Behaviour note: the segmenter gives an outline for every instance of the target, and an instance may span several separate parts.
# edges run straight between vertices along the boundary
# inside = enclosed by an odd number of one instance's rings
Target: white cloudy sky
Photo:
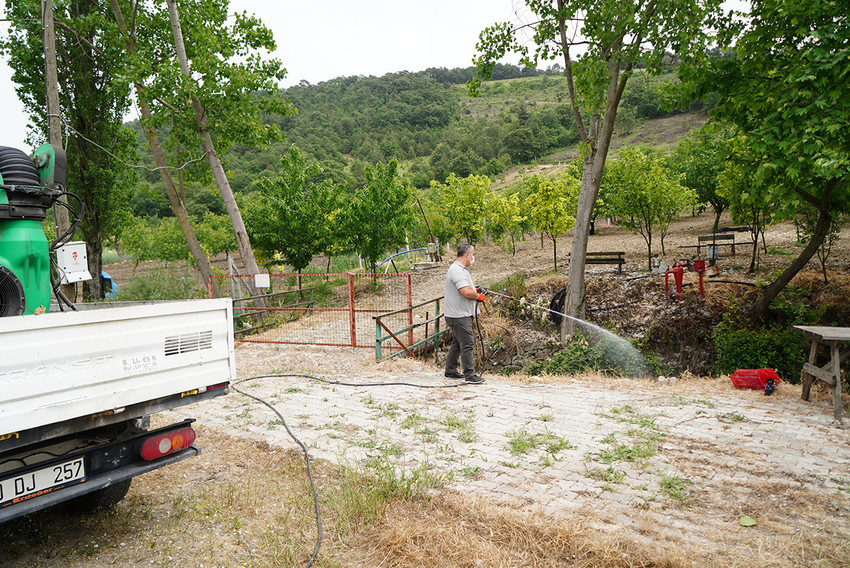
[[[465,67],[470,65],[480,30],[494,22],[514,20],[514,9],[525,4],[520,0],[322,0],[318,2],[304,2],[257,0],[231,0],[233,11],[246,11],[257,14],[274,33],[278,49],[273,55],[281,60],[289,72],[283,87],[305,80],[313,84],[340,76],[376,75],[406,70],[415,72],[431,67]],[[27,121],[11,80],[11,71],[5,61],[0,61],[0,144],[28,150],[25,144]],[[738,8],[747,0],[727,0],[726,5]],[[8,32],[8,23],[0,22],[0,35]],[[15,0],[0,0],[0,7],[4,18],[6,2]]]
[[[231,7],[235,10],[256,13],[274,33],[278,48],[275,54],[289,71],[284,87],[305,80],[315,83],[341,76],[362,75],[381,75],[402,70],[419,71],[429,67],[465,67],[470,65],[479,32],[496,21],[512,20],[514,0],[431,0],[427,2],[390,0],[324,0],[320,2],[298,2],[258,0],[232,0]],[[25,143],[27,121],[11,81],[11,71],[5,61],[0,61],[0,145],[13,146],[29,151]],[[8,32],[8,23],[0,22],[0,35]],[[0,5],[5,18],[5,4],[11,0],[0,0]]]

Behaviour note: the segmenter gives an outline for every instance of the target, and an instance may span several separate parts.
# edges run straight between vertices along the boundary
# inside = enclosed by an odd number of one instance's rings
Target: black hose
[[[481,330],[479,312],[479,302],[476,300],[474,319],[475,320],[479,337],[479,344],[481,352],[481,366],[483,369],[485,358],[485,352],[483,342],[483,335]],[[477,374],[481,376],[480,370]]]
[[[285,419],[281,413],[269,403],[261,398],[243,391],[234,386],[248,380],[262,378],[264,377],[253,377],[232,383],[232,387],[235,391],[256,401],[264,405],[274,412],[281,421],[289,435],[302,450],[304,454],[307,469],[307,473],[313,496],[317,530],[317,540],[312,554],[308,562],[305,567],[310,568],[318,555],[323,535],[318,498],[312,473],[311,462],[307,448],[294,434],[289,427]]]
[[[235,386],[248,381],[269,378],[279,378],[290,377],[305,378],[329,384],[358,387],[391,386],[410,386],[420,388],[459,388],[463,383],[440,385],[424,385],[402,382],[354,383],[324,379],[319,377],[303,374],[269,374],[250,377],[231,383],[233,390],[262,404],[272,410],[282,422],[288,434],[303,451],[307,468],[307,473],[313,496],[317,528],[317,540],[312,554],[305,568],[311,568],[319,552],[323,534],[322,529],[318,498],[312,471],[311,462],[307,448],[292,432],[282,414],[268,402],[257,396],[248,393]]]

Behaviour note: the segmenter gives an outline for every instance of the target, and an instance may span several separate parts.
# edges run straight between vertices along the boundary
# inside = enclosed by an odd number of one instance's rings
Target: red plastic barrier
[[[733,385],[737,388],[760,389],[764,389],[768,379],[773,379],[777,386],[781,381],[775,370],[766,368],[760,369],[739,369],[730,375]]]

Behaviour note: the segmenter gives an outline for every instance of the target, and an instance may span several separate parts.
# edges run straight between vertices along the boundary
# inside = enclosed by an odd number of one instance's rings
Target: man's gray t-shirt
[[[445,317],[456,318],[471,316],[475,315],[476,300],[471,300],[463,296],[458,289],[468,286],[475,288],[468,269],[456,260],[447,271],[445,291]]]

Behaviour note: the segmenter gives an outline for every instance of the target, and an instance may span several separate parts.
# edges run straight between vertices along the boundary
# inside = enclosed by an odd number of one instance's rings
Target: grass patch
[[[716,405],[712,402],[707,400],[701,399],[695,399],[677,395],[671,397],[670,402],[671,406],[684,406],[697,405],[712,409],[716,408]]]
[[[728,423],[735,423],[747,421],[746,417],[738,413],[734,412],[729,412],[731,413],[719,414],[715,417],[721,422]]]
[[[526,454],[535,449],[540,448],[551,455],[566,449],[570,449],[574,447],[565,437],[553,434],[547,430],[541,433],[537,433],[531,432],[524,427],[509,431],[505,435],[508,439],[507,448],[512,455],[517,456]]]
[[[692,496],[690,486],[693,484],[691,480],[674,475],[664,475],[660,483],[661,491],[669,498],[676,502],[679,506],[688,507],[696,501]]]
[[[403,419],[400,425],[403,429],[414,429],[418,427],[426,421],[424,417],[415,412],[414,412]]]
[[[619,483],[626,477],[626,473],[624,471],[615,469],[612,465],[607,468],[603,468],[597,467],[587,472],[586,476],[592,479],[603,481],[607,483]]]
[[[449,432],[454,432],[458,440],[465,443],[470,443],[478,440],[478,435],[474,428],[474,422],[475,416],[473,410],[468,410],[462,415],[452,414],[448,414],[443,417],[440,422]]]

